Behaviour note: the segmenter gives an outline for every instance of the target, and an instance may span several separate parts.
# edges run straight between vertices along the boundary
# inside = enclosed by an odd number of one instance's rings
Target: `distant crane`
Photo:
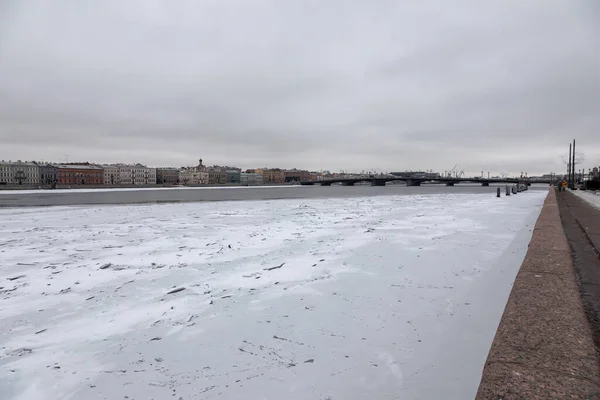
[[[447,177],[451,177],[460,178],[464,176],[464,170],[460,170],[460,173],[458,169],[459,167],[457,163],[451,170],[447,171]]]
[[[458,165],[459,164],[455,164],[451,169],[447,171],[446,177],[453,177],[451,176],[455,175]]]

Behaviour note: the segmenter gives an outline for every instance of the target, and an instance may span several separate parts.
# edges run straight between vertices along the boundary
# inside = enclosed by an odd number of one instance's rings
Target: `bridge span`
[[[313,185],[330,186],[333,184],[340,184],[344,186],[353,186],[358,183],[369,183],[373,186],[385,186],[387,182],[391,182],[398,181],[405,182],[407,186],[421,186],[422,183],[435,184],[444,184],[447,186],[453,186],[456,184],[464,182],[473,183],[481,183],[482,186],[488,186],[493,183],[510,184],[523,184],[532,185],[528,180],[516,178],[461,178],[451,177],[427,178],[406,177],[396,176],[394,177],[379,177],[357,178],[348,178],[330,179],[318,181],[302,181],[300,185]],[[535,183],[543,183],[550,184],[550,181],[535,181]]]

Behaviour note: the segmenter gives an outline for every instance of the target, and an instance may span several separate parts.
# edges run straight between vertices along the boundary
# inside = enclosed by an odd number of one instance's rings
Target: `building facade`
[[[119,169],[119,179],[121,185],[155,185],[157,181],[156,176],[156,169],[152,168],[139,164],[133,165],[118,165]]]
[[[104,184],[107,185],[120,185],[121,183],[120,174],[120,170],[119,166],[113,165],[105,165],[103,166],[104,170]]]
[[[209,183],[209,173],[207,169],[203,164],[203,160],[199,158],[199,162],[197,166],[187,167],[182,168],[179,172],[179,183],[186,185],[204,185]]]
[[[192,174],[193,170],[186,168],[182,168],[179,172],[179,177],[178,179],[180,184],[186,185],[193,184],[192,182],[193,178]]]
[[[285,182],[294,182],[309,181],[313,179],[311,179],[311,175],[310,171],[293,169],[294,170],[286,170],[284,173],[285,178]]]
[[[156,168],[152,168],[138,164],[135,166],[137,167],[134,173],[134,185],[156,185],[157,180],[156,173]]]
[[[157,184],[168,185],[176,185],[180,182],[179,179],[179,170],[175,168],[156,168],[156,174]]]
[[[244,172],[240,173],[240,184],[244,186],[249,186],[262,185],[263,183],[263,175],[255,173],[247,172]]]
[[[40,171],[39,166],[35,163],[18,161],[14,162],[10,161],[0,161],[0,184],[5,185],[40,185]]]
[[[38,163],[40,176],[39,181],[40,185],[55,185],[57,182],[57,176],[58,168],[54,165],[45,163],[47,164],[40,163],[39,165]]]
[[[12,169],[8,164],[8,162],[3,161],[1,162],[0,163],[0,185],[8,185],[10,180],[11,182],[12,180]]]
[[[226,184],[227,182],[227,173],[224,171],[209,170],[208,173],[208,184],[214,185],[215,184]]]
[[[241,178],[241,172],[237,170],[230,170],[226,171],[226,183],[231,184],[240,184]]]
[[[207,171],[203,171],[197,170],[193,167],[189,168],[184,168],[179,171],[179,183],[185,185],[203,185],[208,184],[209,180],[209,174]]]
[[[104,185],[104,170],[102,167],[88,164],[64,164],[62,165],[57,165],[57,183],[60,185]]]
[[[280,184],[285,183],[285,175],[284,171],[278,168],[272,169],[260,168],[255,170],[257,174],[261,174],[263,177],[263,184]]]

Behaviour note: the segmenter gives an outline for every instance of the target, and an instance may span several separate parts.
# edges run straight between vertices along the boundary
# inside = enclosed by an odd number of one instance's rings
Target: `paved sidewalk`
[[[598,208],[600,208],[600,192],[596,192],[588,191],[577,190],[577,191],[570,192],[576,195],[576,196],[581,198],[592,204]]]
[[[594,334],[594,340],[597,348],[600,348],[600,223],[600,208],[570,192],[559,193],[559,204],[562,223],[572,251],[574,265],[579,281],[581,295],[588,319]]]
[[[576,198],[570,193],[558,193],[551,188],[535,227],[526,257],[517,276],[484,368],[482,379],[476,399],[510,400],[515,399],[600,399],[600,369],[592,332],[580,294],[580,289],[574,269],[570,247],[562,225],[557,199],[563,200],[563,194],[567,199]],[[572,240],[586,244],[591,248],[590,243],[574,236]],[[583,207],[579,207],[582,213],[587,212],[591,220],[591,213]]]

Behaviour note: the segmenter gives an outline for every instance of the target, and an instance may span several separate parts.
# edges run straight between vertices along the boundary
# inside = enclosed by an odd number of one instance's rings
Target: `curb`
[[[558,207],[555,190],[551,187],[535,226],[526,256],[517,275],[482,373],[482,379],[475,399],[509,400],[514,399],[600,399],[600,371],[591,329],[584,310],[572,261],[571,251],[563,229]]]

